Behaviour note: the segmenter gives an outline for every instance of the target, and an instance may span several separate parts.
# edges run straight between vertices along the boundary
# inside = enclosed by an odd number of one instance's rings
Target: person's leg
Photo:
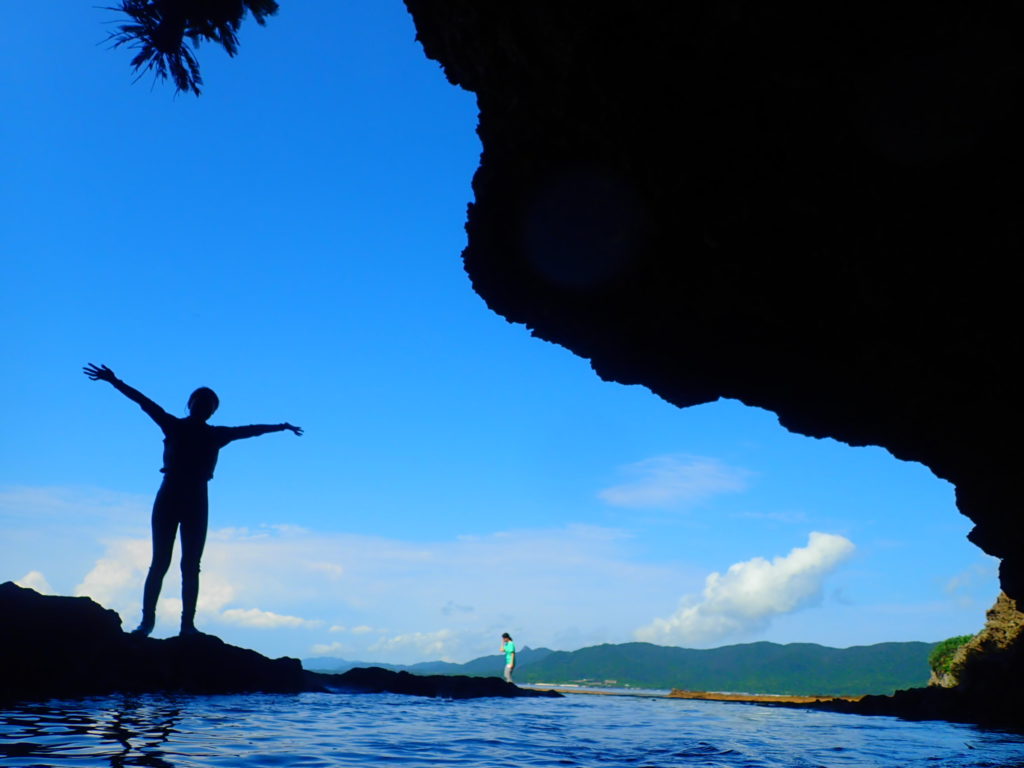
[[[188,500],[188,509],[182,517],[181,528],[182,553],[181,560],[182,586],[182,601],[181,634],[196,634],[194,623],[199,587],[200,562],[204,549],[208,523],[208,505],[207,486],[205,481],[201,481],[201,486],[193,488]]]
[[[507,683],[512,683],[512,672],[513,666],[507,663],[504,668],[504,678]]]
[[[155,624],[155,610],[163,579],[171,560],[177,525],[177,517],[174,509],[175,503],[174,494],[165,481],[158,490],[154,504],[151,520],[152,540],[152,557],[144,588],[142,618],[139,625],[132,634],[147,636],[152,632]]]

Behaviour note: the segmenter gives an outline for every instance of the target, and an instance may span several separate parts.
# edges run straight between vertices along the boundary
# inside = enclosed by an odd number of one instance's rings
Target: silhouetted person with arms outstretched
[[[164,433],[163,467],[164,479],[155,499],[152,514],[152,560],[145,583],[141,624],[132,633],[147,637],[154,629],[156,605],[164,576],[170,564],[176,532],[180,527],[181,545],[182,599],[181,635],[198,634],[194,622],[198,594],[200,562],[205,543],[208,521],[207,483],[212,478],[220,449],[232,441],[285,430],[301,435],[303,430],[288,423],[231,427],[212,426],[206,423],[219,406],[219,399],[211,388],[201,387],[193,392],[188,401],[189,416],[181,418],[170,415],[146,396],[123,382],[105,365],[90,364],[82,369],[89,379],[107,381],[124,395],[136,403],[154,420]]]

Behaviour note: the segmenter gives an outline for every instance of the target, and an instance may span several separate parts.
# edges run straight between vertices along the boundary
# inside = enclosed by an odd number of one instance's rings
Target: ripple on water
[[[567,768],[599,766],[746,768],[863,768],[874,766],[973,768],[1024,766],[1024,735],[945,723],[922,723],[716,702],[575,695],[562,699],[493,699],[450,701],[390,695],[301,694],[297,695],[181,696],[119,696],[23,705],[0,714],[0,766],[149,766],[153,768],[284,766],[438,766]]]

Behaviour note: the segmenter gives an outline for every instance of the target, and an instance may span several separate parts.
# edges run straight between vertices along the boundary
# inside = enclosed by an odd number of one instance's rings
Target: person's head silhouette
[[[193,392],[189,398],[187,406],[191,417],[204,421],[208,420],[219,407],[219,398],[213,390],[207,387],[200,387]]]

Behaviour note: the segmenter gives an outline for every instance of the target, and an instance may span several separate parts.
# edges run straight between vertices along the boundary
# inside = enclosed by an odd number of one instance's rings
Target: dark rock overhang
[[[1024,112],[1021,101],[1024,9],[1007,3],[783,4],[752,0],[598,4],[576,0],[506,4],[459,0],[406,0],[427,55],[441,63],[450,81],[477,94],[483,150],[468,217],[465,265],[476,291],[501,315],[582,356],[607,380],[641,385],[681,408],[726,397],[773,411],[795,433],[887,448],[898,459],[921,462],[956,486],[958,508],[975,522],[971,540],[1000,559],[1005,592],[1024,599],[1024,541],[1017,510],[1018,375],[1011,372],[1018,347],[1018,261],[1024,241]]]

